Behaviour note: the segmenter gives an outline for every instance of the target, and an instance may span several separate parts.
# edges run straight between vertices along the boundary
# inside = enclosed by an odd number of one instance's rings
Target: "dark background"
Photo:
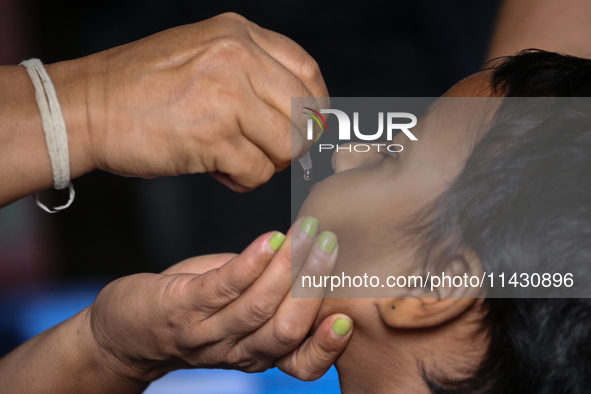
[[[367,0],[362,2],[269,0],[240,1],[139,0],[115,1],[28,0],[18,4],[18,14],[26,27],[24,35],[28,44],[17,63],[27,57],[37,57],[46,63],[71,59],[129,42],[177,25],[196,22],[227,11],[238,12],[261,26],[288,36],[305,48],[319,63],[331,96],[439,96],[460,79],[478,70],[484,58],[498,3],[494,0],[457,0],[383,1]],[[272,230],[286,231],[290,224],[290,173],[285,171],[257,190],[241,195],[233,193],[207,175],[184,176],[152,180],[130,179],[96,171],[74,181],[77,197],[71,208],[57,215],[35,214],[31,227],[44,229],[46,263],[51,265],[40,277],[47,279],[101,277],[111,278],[143,271],[156,272],[187,257],[214,252],[239,252],[261,233]],[[29,197],[27,209],[37,209]],[[29,280],[25,272],[16,283]],[[43,197],[54,199],[54,191]],[[17,225],[18,215],[11,224]]]

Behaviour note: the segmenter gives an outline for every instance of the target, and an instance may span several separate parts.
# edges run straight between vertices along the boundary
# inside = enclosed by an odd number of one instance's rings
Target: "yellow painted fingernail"
[[[271,237],[269,245],[275,251],[277,251],[285,241],[286,237],[285,235],[279,232],[277,232]]]
[[[307,234],[311,238],[315,237],[318,231],[319,224],[319,220],[317,218],[311,217],[305,217],[307,218],[303,219],[301,224],[300,229]]]
[[[337,243],[337,238],[335,234],[329,231],[324,231],[320,236],[316,242],[316,245],[324,252],[330,254],[335,250]]]
[[[340,336],[345,336],[350,330],[352,326],[352,321],[348,319],[340,318],[335,321],[333,325],[333,329],[334,333]]]

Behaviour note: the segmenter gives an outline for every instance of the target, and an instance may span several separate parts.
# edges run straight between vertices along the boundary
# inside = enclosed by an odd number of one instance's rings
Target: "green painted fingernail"
[[[279,232],[277,232],[271,237],[270,242],[270,246],[273,250],[277,251],[281,246],[284,242],[286,237],[285,235]]]
[[[317,240],[316,244],[323,252],[327,253],[331,253],[335,250],[337,243],[337,238],[335,234],[329,231],[324,231]]]
[[[301,230],[306,233],[309,237],[315,237],[318,231],[319,224],[319,220],[317,218],[311,217],[306,217],[302,222],[300,227],[300,231]]]
[[[314,143],[317,143],[320,139],[323,133],[323,130],[321,131],[317,134],[317,136],[314,141]]]
[[[346,335],[350,330],[352,326],[352,321],[343,318],[339,318],[334,322],[333,326],[333,330],[337,335],[342,336]]]

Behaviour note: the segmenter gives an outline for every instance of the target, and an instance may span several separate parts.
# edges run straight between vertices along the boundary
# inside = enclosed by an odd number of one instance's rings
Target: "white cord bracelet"
[[[55,89],[42,63],[39,59],[32,59],[21,62],[21,65],[25,66],[35,88],[35,96],[41,115],[43,128],[45,135],[47,147],[51,162],[54,184],[54,188],[60,190],[69,187],[69,200],[65,205],[56,207],[52,210],[39,201],[37,194],[35,196],[37,205],[48,213],[54,213],[68,208],[74,200],[75,194],[73,186],[70,180],[70,173],[68,143],[68,139],[65,123]]]

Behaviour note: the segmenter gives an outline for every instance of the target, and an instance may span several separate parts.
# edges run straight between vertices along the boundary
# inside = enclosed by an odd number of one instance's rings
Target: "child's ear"
[[[431,283],[436,284],[437,280],[428,284],[423,288],[416,288],[411,290],[406,298],[377,299],[379,313],[384,323],[392,328],[416,328],[431,327],[443,324],[459,316],[473,305],[476,298],[483,297],[483,289],[479,286],[470,286],[470,278],[474,276],[478,277],[478,282],[482,281],[483,272],[481,263],[475,252],[467,251],[467,252],[459,254],[448,260],[444,267],[436,272],[431,272],[429,276],[448,277],[462,277],[461,286],[449,288],[449,282],[446,278],[444,285],[434,286],[431,292]],[[476,284],[475,278],[472,283]],[[460,283],[458,278],[456,284]]]

